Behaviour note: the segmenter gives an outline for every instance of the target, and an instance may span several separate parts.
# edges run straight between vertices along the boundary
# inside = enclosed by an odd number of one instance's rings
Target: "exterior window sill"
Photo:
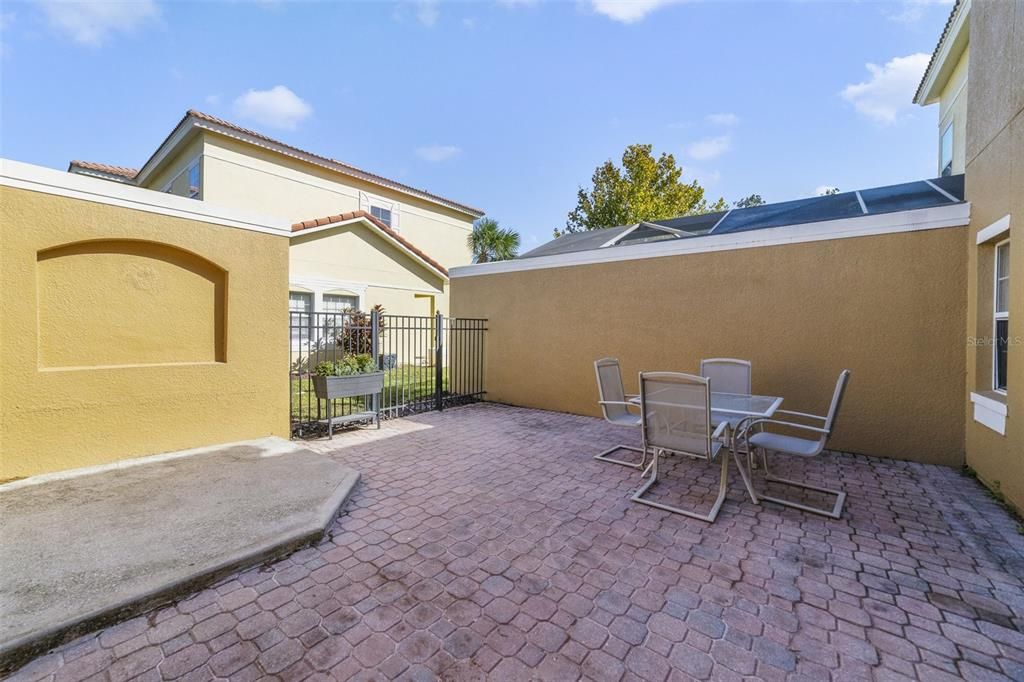
[[[974,406],[974,420],[1001,435],[1005,435],[1005,429],[1007,414],[1006,396],[996,391],[985,391],[980,393],[972,392],[969,397]]]

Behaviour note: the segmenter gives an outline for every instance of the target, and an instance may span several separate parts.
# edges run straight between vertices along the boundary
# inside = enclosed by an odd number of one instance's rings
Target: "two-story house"
[[[970,240],[965,246],[967,267],[966,390],[966,426],[965,449],[967,462],[988,486],[1024,511],[1024,339],[1019,326],[1024,317],[1024,290],[1019,283],[1024,272],[1024,248],[1011,245],[1024,217],[1024,0],[957,0],[913,101],[922,106],[939,103],[938,167],[941,174],[965,172],[965,198],[971,206]]]
[[[190,109],[141,167],[137,169],[73,160],[68,171],[183,196],[260,215],[284,219],[293,224],[290,252],[290,308],[296,312],[335,312],[350,308],[368,309],[378,303],[392,314],[423,315],[448,311],[448,268],[469,263],[472,257],[466,242],[474,220],[484,215],[481,210],[289,145],[207,114]]]

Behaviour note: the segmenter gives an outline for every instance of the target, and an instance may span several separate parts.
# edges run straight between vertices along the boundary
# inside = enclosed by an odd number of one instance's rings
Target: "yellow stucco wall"
[[[964,418],[961,387],[964,375],[965,265],[962,253],[965,227],[485,275],[453,276],[450,289],[453,316],[487,318],[486,385],[488,400],[599,416],[593,361],[606,355],[621,359],[627,391],[635,392],[639,370],[698,371],[701,357],[734,357],[752,360],[754,392],[784,397],[783,409],[825,413],[840,369],[851,369],[852,375],[831,447],[899,459],[955,465],[963,464]]]
[[[0,347],[0,480],[105,463],[136,456],[269,435],[288,436],[287,237],[8,186],[0,187]],[[100,189],[105,183],[88,180]]]
[[[428,315],[429,307],[421,297],[429,295],[434,297],[437,308],[447,312],[448,306],[445,278],[378,233],[375,229],[362,222],[354,223],[305,235],[300,233],[292,237],[290,252],[290,280],[294,289],[316,293],[315,310],[322,310],[319,299],[325,293],[337,290],[349,291],[360,296],[360,307],[366,310],[378,304],[383,305],[389,315]]]
[[[939,110],[938,144],[936,149],[937,167],[937,174],[941,172],[941,142],[943,133],[950,124],[953,126],[952,174],[964,173],[966,165],[967,108],[968,90],[966,86],[969,69],[969,50],[965,48],[940,95]]]
[[[974,405],[965,397],[967,462],[988,486],[999,491],[1012,504],[1024,512],[1024,239],[1024,104],[1024,0],[1005,2],[974,0],[971,11],[966,183],[966,196],[972,205],[971,223],[965,243],[968,266],[968,288],[967,337],[991,339],[993,335],[993,266],[994,242],[977,245],[976,233],[1005,216],[1010,215],[1010,259],[1009,336],[1016,341],[1008,345],[1007,395],[1002,397],[992,393],[992,345],[966,345],[967,392],[980,392],[1007,405],[1004,436],[974,420]]]
[[[204,199],[214,204],[281,218],[291,223],[360,209],[359,192],[365,192],[399,204],[401,234],[447,268],[470,263],[472,256],[465,241],[472,228],[472,217],[417,198],[357,180],[305,162],[211,133],[204,133],[203,180]]]

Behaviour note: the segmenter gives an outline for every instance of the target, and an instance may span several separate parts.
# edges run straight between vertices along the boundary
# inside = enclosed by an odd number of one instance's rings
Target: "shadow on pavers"
[[[358,472],[282,438],[266,438],[144,458],[93,473],[36,477],[0,486],[0,516],[3,520],[0,559],[0,674],[9,673],[45,651],[88,632],[140,614],[210,584],[242,569],[280,557],[319,541],[360,478]]]

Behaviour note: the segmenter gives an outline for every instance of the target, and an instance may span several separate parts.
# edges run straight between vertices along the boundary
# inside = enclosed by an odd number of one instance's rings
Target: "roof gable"
[[[162,162],[172,154],[193,130],[202,130],[217,133],[316,165],[346,176],[439,205],[475,218],[484,215],[483,210],[368,172],[346,163],[301,149],[217,117],[190,108],[137,173],[135,182],[143,182]]]
[[[956,0],[916,91],[913,99],[914,103],[925,106],[935,103],[969,42],[969,17],[971,0]]]
[[[449,274],[446,268],[417,247],[397,232],[367,212],[359,210],[302,221],[294,224],[291,228],[294,237],[300,233],[307,234],[353,223],[364,223],[376,232],[415,260],[447,281]]]

